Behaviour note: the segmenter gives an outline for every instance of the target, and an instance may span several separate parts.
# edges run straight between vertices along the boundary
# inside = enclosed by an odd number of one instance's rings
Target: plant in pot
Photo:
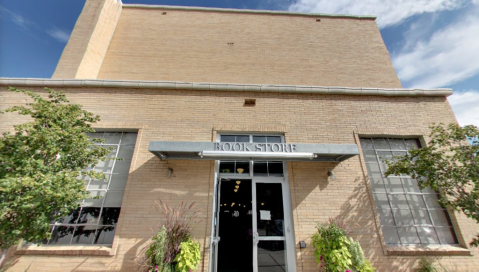
[[[198,223],[196,220],[200,214],[199,210],[194,210],[196,203],[194,202],[190,204],[183,202],[176,208],[172,208],[165,204],[160,200],[157,204],[159,209],[165,218],[159,230],[152,238],[150,243],[142,249],[136,258],[136,262],[140,265],[140,270],[146,272],[186,272],[195,269],[201,258],[200,249],[200,244],[192,239],[190,227],[191,222]]]
[[[364,259],[364,254],[358,241],[356,241],[350,237],[346,236],[349,234],[347,231],[344,223],[340,221],[335,221],[330,218],[329,223],[324,225],[318,224],[317,228],[318,232],[313,235],[312,239],[312,243],[315,250],[314,254],[318,263],[321,265],[322,271],[327,272],[374,272],[375,269],[368,260]]]

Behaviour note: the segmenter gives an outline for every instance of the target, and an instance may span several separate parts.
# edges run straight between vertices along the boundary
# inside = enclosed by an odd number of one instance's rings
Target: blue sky
[[[377,22],[386,45],[390,53],[393,64],[404,88],[452,88],[455,93],[449,100],[461,125],[474,124],[479,127],[479,0],[307,0],[212,0],[202,1],[124,0],[123,3],[131,3],[252,9],[287,10],[299,12],[368,15],[378,15]],[[0,0],[0,77],[24,77],[47,78],[51,77],[65,45],[86,0]]]

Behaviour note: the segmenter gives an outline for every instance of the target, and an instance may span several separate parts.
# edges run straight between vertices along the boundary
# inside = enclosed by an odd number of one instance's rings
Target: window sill
[[[115,251],[113,248],[105,246],[46,246],[28,245],[17,249],[16,254],[23,255],[56,255],[79,256],[84,256],[82,255],[91,256],[104,256],[106,257],[115,255]]]
[[[414,246],[386,246],[387,255],[408,256],[453,256],[473,256],[470,250],[459,246],[447,245],[416,245]]]

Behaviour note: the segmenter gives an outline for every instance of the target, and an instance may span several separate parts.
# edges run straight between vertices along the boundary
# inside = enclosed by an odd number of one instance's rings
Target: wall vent
[[[256,100],[257,99],[245,99],[244,106],[255,106]]]

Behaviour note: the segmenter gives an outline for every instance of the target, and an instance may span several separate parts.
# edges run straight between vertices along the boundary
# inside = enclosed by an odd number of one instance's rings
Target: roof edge
[[[35,78],[6,78],[0,77],[0,86],[45,87],[66,87],[81,88],[96,87],[113,88],[146,89],[185,90],[210,91],[258,92],[263,93],[300,93],[315,94],[348,95],[389,96],[449,96],[453,94],[452,89],[442,89],[444,88],[432,89],[396,88],[374,88],[352,87],[317,86],[293,85],[244,84],[197,82],[161,81],[119,80],[79,79],[57,79]]]
[[[223,8],[197,7],[182,6],[162,5],[131,4],[123,4],[123,8],[134,8],[157,9],[179,10],[202,11],[224,12],[235,13],[250,13],[257,14],[280,15],[308,16],[311,17],[323,17],[342,18],[365,19],[371,19],[375,20],[378,16],[370,15],[360,15],[338,14],[309,13],[299,12],[282,11],[264,10],[241,9]]]

